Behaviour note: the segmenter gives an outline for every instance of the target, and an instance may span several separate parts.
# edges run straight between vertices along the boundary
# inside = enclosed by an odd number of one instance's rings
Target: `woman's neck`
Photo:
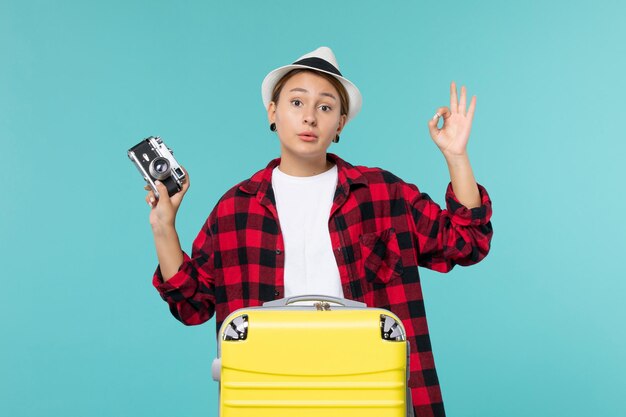
[[[334,164],[326,159],[325,154],[323,159],[295,159],[283,154],[279,166],[280,171],[288,175],[300,177],[305,177],[317,175],[327,171],[332,168]]]

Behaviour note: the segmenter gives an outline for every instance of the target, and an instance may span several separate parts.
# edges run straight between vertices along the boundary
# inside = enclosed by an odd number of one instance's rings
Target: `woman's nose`
[[[303,122],[306,124],[313,126],[317,125],[316,124],[316,119],[314,113],[315,112],[310,111],[305,114]]]

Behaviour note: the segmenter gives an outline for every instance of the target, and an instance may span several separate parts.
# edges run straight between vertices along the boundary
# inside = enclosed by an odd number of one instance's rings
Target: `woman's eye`
[[[333,109],[329,106],[327,105],[324,105],[320,106],[320,109],[325,112],[331,111]]]
[[[292,100],[291,102],[294,106],[299,107],[303,104],[302,103],[300,100],[296,99]]]

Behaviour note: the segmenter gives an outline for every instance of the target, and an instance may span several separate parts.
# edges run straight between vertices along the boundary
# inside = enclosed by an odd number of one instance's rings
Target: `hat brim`
[[[313,71],[326,73],[337,79],[345,88],[349,98],[349,107],[346,119],[346,123],[356,116],[360,111],[362,103],[362,99],[360,91],[358,89],[352,82],[345,78],[336,74],[306,65],[292,64],[278,68],[270,72],[264,79],[262,83],[262,96],[264,107],[267,109],[271,101],[271,96],[274,88],[278,81],[286,75],[290,71],[296,69],[307,69]]]

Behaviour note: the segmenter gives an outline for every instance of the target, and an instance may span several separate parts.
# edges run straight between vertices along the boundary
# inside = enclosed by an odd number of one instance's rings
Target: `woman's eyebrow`
[[[305,89],[297,87],[292,89],[291,88],[290,92],[300,92],[309,93],[309,91]],[[320,95],[329,97],[335,100],[335,101],[337,100],[335,96],[333,94],[326,92],[321,92]]]

